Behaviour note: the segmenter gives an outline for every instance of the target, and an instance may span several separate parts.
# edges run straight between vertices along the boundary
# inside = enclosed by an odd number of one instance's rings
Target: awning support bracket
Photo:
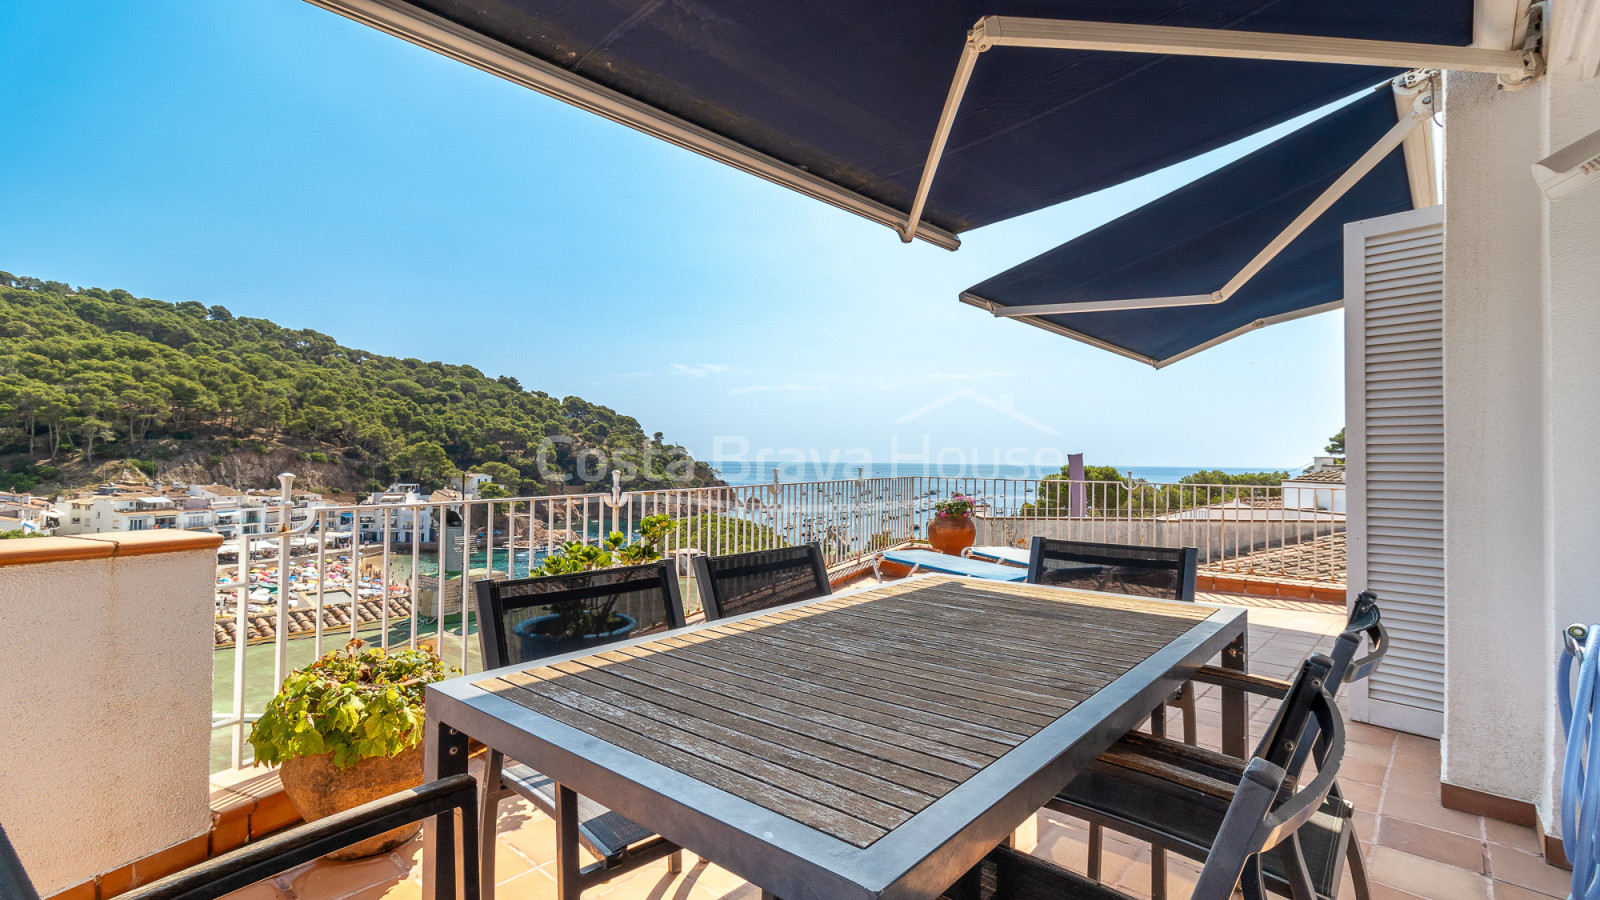
[[[1277,60],[1490,73],[1498,75],[1503,86],[1517,88],[1528,86],[1545,72],[1540,51],[1532,46],[1507,50],[1414,43],[1224,30],[987,15],[968,33],[905,224],[898,229],[908,243],[919,227],[938,167],[979,54],[1000,46]]]
[[[1101,301],[1089,301],[1003,307],[992,306],[990,310],[996,317],[1015,317],[1119,310],[1219,304],[1229,299],[1278,255],[1380,162],[1404,142],[1416,127],[1427,122],[1435,112],[1434,91],[1426,89],[1410,95],[1412,109],[1360,157],[1219,290],[1208,294]],[[1394,83],[1398,94],[1403,76]]]

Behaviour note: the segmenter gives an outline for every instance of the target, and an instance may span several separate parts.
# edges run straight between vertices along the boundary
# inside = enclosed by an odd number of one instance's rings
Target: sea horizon
[[[914,476],[991,479],[1035,479],[1060,472],[1058,466],[991,464],[935,464],[915,462],[856,464],[843,462],[757,463],[747,460],[707,461],[719,471],[721,478],[730,485],[770,484],[777,468],[779,481],[785,483],[850,479],[861,475],[869,478]],[[1305,463],[1273,467],[1117,465],[1116,469],[1124,475],[1151,482],[1170,483],[1197,472],[1215,470],[1231,475],[1265,471],[1298,471]]]

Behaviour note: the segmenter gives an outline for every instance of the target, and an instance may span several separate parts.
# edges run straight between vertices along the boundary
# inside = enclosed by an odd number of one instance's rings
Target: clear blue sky
[[[318,331],[372,352],[464,363],[557,395],[575,394],[611,406],[707,456],[719,435],[738,439],[723,447],[868,450],[877,458],[952,447],[988,461],[994,453],[1087,452],[1091,464],[1279,467],[1307,461],[1342,424],[1342,313],[1325,315],[1256,332],[1161,371],[959,304],[959,290],[1079,234],[1259,145],[1257,138],[1125,186],[966,235],[959,252],[901,243],[894,232],[294,0],[0,0],[0,270],[173,301],[191,300]],[[962,388],[991,402],[964,395],[896,424]]]

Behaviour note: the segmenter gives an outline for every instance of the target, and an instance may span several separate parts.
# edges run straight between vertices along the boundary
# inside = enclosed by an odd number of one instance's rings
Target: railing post
[[[290,532],[290,516],[292,505],[292,486],[296,476],[291,473],[283,473],[278,476],[281,488],[281,499],[278,548],[278,596],[274,642],[274,692],[281,686],[287,674],[287,644],[289,592]]]

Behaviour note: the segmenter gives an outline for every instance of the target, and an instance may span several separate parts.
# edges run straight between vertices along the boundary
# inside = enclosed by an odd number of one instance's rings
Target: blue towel
[[[1026,567],[1030,561],[1030,551],[1026,549],[1006,546],[975,546],[968,549],[968,556],[977,559]]]
[[[888,561],[909,567],[913,566],[927,571],[1012,582],[1023,582],[1026,577],[1026,570],[1012,566],[944,554],[929,550],[910,549],[885,552],[883,558]]]

